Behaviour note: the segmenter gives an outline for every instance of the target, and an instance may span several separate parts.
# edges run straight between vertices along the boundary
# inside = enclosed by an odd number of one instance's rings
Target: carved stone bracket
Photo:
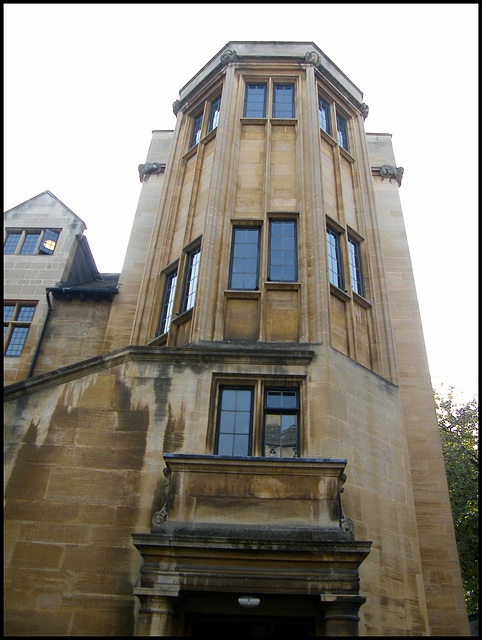
[[[320,55],[313,51],[310,51],[305,54],[305,62],[308,64],[312,64],[316,67],[320,67],[321,61]]]
[[[154,533],[160,529],[167,519],[169,503],[170,475],[170,471],[168,467],[166,467],[162,470],[165,478],[164,485],[164,500],[161,509],[154,514],[151,521],[151,533]]]
[[[402,178],[404,171],[404,167],[396,167],[389,165],[384,165],[380,167],[380,175],[382,180],[388,178],[391,183],[392,178],[396,180],[400,188],[401,184]]]
[[[141,164],[138,167],[140,181],[143,182],[148,179],[151,174],[159,174],[165,172],[166,165],[157,162],[153,163],[149,163]]]
[[[339,525],[343,532],[348,533],[354,533],[354,528],[353,521],[345,516],[342,509],[341,500],[341,495],[344,491],[343,485],[346,481],[347,477],[345,473],[341,473],[339,477],[340,486],[339,493]]]
[[[236,51],[232,50],[226,50],[221,56],[221,64],[224,66],[228,64],[237,62],[237,56]]]
[[[364,119],[366,119],[369,113],[369,108],[367,104],[366,103],[362,103],[361,108],[361,112]]]
[[[181,107],[181,103],[180,100],[175,100],[172,106],[174,115],[177,116],[178,113]]]

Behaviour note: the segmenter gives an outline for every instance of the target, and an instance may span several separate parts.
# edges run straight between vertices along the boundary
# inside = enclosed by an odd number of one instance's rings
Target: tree
[[[441,437],[456,538],[468,615],[478,612],[478,403],[475,398],[469,402],[457,405],[453,396],[454,389],[450,386],[448,394],[445,398],[434,392],[438,422]]]

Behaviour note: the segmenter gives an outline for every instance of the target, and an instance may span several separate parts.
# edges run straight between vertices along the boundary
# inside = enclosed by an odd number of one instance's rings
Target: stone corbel
[[[312,64],[316,67],[319,67],[321,63],[321,59],[319,55],[314,51],[310,51],[305,54],[305,62],[308,64]]]
[[[173,104],[172,106],[174,115],[177,116],[178,113],[181,107],[181,103],[180,100],[176,100]]]
[[[399,188],[401,185],[402,178],[404,171],[404,167],[396,167],[389,165],[384,165],[380,167],[380,175],[383,180],[389,178],[390,183],[393,178],[397,181]]]
[[[366,103],[362,103],[361,108],[361,112],[364,119],[366,119],[369,113],[369,108],[367,104]]]
[[[349,518],[347,518],[343,512],[341,502],[341,495],[344,491],[344,488],[342,486],[346,481],[346,474],[342,473],[339,477],[340,487],[338,496],[339,502],[339,525],[343,532],[353,534],[354,532],[354,528],[353,521]]]
[[[165,478],[164,485],[164,500],[161,509],[154,514],[151,521],[151,533],[161,530],[160,529],[167,519],[169,503],[170,483],[170,471],[168,467],[166,467],[162,470]]]
[[[159,174],[164,172],[166,165],[157,162],[153,163],[149,163],[141,164],[138,167],[140,181],[143,182],[148,179],[151,174]]]
[[[221,63],[223,66],[228,65],[228,64],[237,62],[237,55],[235,51],[233,50],[226,50],[221,56]]]

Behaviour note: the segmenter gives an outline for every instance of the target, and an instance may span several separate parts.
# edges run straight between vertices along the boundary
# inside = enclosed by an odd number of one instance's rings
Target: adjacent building
[[[425,347],[398,190],[404,173],[394,159],[390,133],[365,133],[366,106],[361,92],[313,42],[230,42],[183,87],[173,107],[177,118],[175,131],[154,131],[145,163],[138,166],[142,188],[122,274],[99,274],[83,233],[86,225],[48,191],[9,211],[5,217],[6,478],[5,487],[5,630],[8,635],[281,635],[470,635]]]

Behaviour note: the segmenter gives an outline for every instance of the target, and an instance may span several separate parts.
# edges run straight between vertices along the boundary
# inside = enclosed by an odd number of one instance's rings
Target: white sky
[[[468,399],[478,394],[478,198],[478,4],[159,4],[4,4],[4,207],[5,211],[48,189],[88,224],[86,234],[100,272],[120,272],[141,188],[137,168],[146,158],[153,129],[175,129],[172,105],[184,85],[230,40],[300,41],[313,42],[360,88],[371,111],[365,122],[367,132],[391,133],[397,165],[405,168],[400,194],[407,230],[433,384],[438,388],[453,386]]]

